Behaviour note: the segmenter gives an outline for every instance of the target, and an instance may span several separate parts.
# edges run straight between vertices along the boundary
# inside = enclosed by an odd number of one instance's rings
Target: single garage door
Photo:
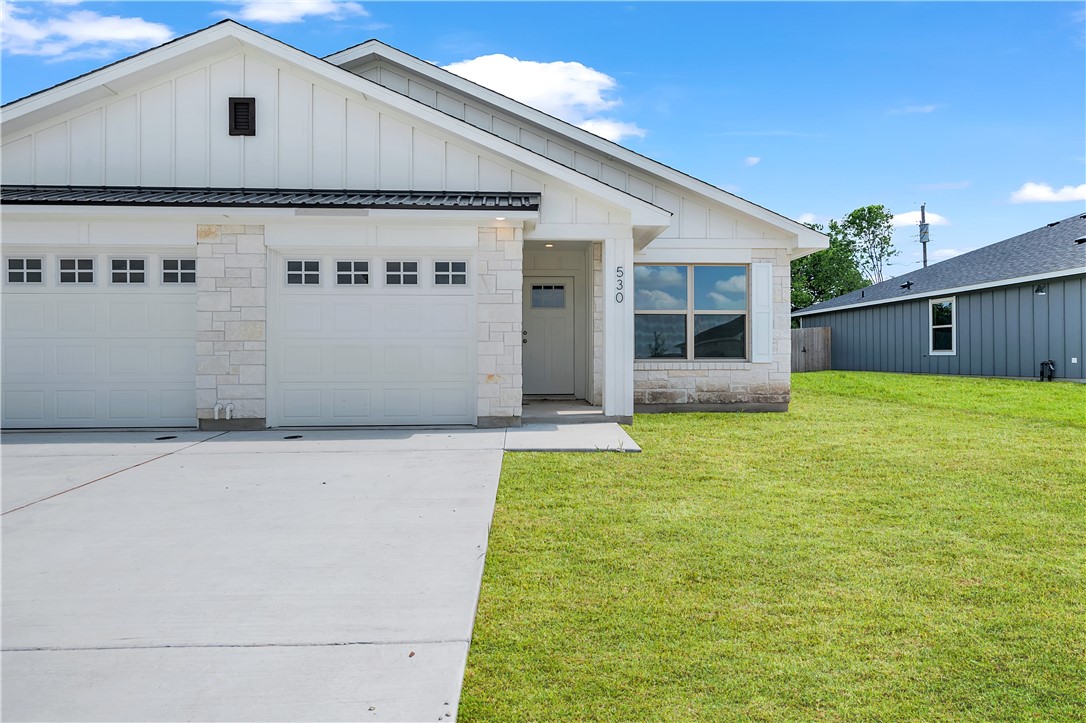
[[[475,343],[474,298],[470,255],[453,253],[411,254],[300,251],[270,254],[269,284],[269,422],[276,426],[297,426],[469,424],[475,423]]]
[[[142,253],[126,249],[108,253],[84,250],[52,254],[5,250],[3,294],[3,427],[8,428],[61,428],[195,426],[195,258],[191,251]]]

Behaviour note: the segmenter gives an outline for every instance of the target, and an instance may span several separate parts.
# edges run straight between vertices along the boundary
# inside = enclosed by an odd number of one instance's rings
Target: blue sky
[[[895,239],[902,253],[886,271],[896,276],[920,264],[916,228],[907,215],[924,202],[936,221],[928,254],[935,261],[1086,211],[1086,7],[1082,2],[684,3],[370,3],[297,0],[278,2],[63,2],[4,2],[2,96],[5,103],[229,16],[314,55],[324,55],[375,37],[418,57],[455,68],[508,93],[528,93],[524,100],[609,137],[641,153],[795,219],[827,221],[866,204],[883,203],[902,218]]]

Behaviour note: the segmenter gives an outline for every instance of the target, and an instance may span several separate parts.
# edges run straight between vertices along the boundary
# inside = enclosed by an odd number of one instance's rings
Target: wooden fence
[[[831,369],[831,327],[812,327],[808,328],[791,329],[791,372],[821,371]]]

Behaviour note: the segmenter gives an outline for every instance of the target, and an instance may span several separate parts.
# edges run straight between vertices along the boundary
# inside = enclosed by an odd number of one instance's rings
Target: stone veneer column
[[[604,292],[603,269],[603,242],[593,242],[591,248],[592,328],[592,374],[590,403],[596,406],[603,406],[604,352],[604,318],[603,314]]]
[[[196,350],[197,372],[196,382],[197,414],[201,429],[266,429],[266,312],[267,258],[263,225],[197,225],[197,333]],[[233,403],[232,420],[225,421],[225,406]],[[214,420],[215,404],[224,405],[218,421]]]
[[[480,427],[519,426],[522,414],[522,333],[523,233],[521,228],[479,228],[476,267],[477,289],[477,423]]]

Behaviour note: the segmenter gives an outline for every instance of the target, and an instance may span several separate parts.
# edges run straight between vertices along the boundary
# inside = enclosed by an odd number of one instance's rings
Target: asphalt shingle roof
[[[278,207],[387,209],[518,211],[538,211],[541,197],[538,193],[429,192],[407,191],[403,192],[336,190],[222,189],[47,186],[3,186],[0,190],[0,202],[5,204],[167,207]]]
[[[799,315],[828,311],[845,306],[885,303],[900,298],[922,296],[930,297],[951,289],[987,284],[996,285],[1005,280],[1078,270],[1086,274],[1086,243],[1076,243],[1076,239],[1086,238],[1086,214],[1079,214],[1046,226],[926,267],[904,273],[892,279],[816,304],[793,313]],[[901,287],[911,281],[909,288]]]

